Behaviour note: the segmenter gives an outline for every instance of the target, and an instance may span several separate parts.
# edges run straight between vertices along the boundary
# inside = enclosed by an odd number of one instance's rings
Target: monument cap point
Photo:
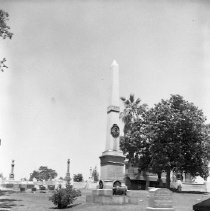
[[[112,66],[119,66],[115,59],[114,59],[111,65]]]

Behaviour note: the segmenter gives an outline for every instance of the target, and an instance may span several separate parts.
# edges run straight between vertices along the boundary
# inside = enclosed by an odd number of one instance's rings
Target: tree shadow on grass
[[[18,205],[15,204],[17,203],[13,203],[16,201],[23,201],[21,200],[9,199],[5,198],[7,199],[0,199],[0,208],[11,208]]]
[[[69,205],[65,208],[62,209],[67,209],[72,208],[81,204],[83,203],[76,203],[74,204]],[[50,207],[49,209],[62,210],[57,208],[59,207]]]
[[[0,190],[0,196],[4,195],[8,195],[14,193],[16,191],[10,190]]]
[[[23,201],[21,200],[12,199],[6,198],[0,198],[0,210],[4,209],[8,209],[13,207],[18,205],[15,204],[17,203],[13,203],[16,201]],[[14,191],[2,191],[1,189],[0,194],[0,196],[5,196],[3,195],[7,196],[12,193],[14,193]]]

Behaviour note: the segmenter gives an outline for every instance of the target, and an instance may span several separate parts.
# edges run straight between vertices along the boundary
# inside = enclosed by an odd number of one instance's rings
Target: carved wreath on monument
[[[119,137],[120,131],[120,130],[117,124],[113,124],[113,126],[111,128],[111,135],[115,138]]]

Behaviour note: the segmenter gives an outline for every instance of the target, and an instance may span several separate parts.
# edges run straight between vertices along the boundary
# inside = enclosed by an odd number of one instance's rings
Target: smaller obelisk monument
[[[12,160],[11,167],[11,173],[9,174],[9,178],[10,180],[14,180],[14,160]]]
[[[89,181],[93,181],[93,170],[91,166],[89,170],[90,172]]]
[[[124,163],[125,157],[119,147],[120,134],[119,121],[119,114],[120,110],[119,103],[119,66],[115,60],[114,60],[111,66],[112,76],[112,82],[111,99],[110,106],[108,106],[107,111],[107,124],[106,143],[105,150],[100,158],[101,168],[100,177],[101,181],[104,181],[104,186],[106,182],[107,184],[116,180],[123,182],[124,176]]]
[[[66,186],[69,186],[70,184],[70,159],[68,159],[67,162],[67,167],[66,180]]]

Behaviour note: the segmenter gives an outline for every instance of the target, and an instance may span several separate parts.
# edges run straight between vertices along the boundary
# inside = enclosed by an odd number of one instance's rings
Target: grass
[[[47,211],[52,210],[50,211],[58,210],[49,199],[51,192],[46,191],[46,193],[40,193],[40,191],[36,191],[35,193],[27,192],[4,192],[0,191],[0,211],[6,210],[17,211]],[[85,203],[86,194],[90,191],[84,190],[86,191],[82,191],[82,196],[77,199],[74,204],[70,206],[64,210],[79,211],[136,211],[142,211],[146,210],[148,198],[147,199],[148,191],[143,191],[145,197],[142,200],[142,205],[107,205],[89,204]],[[193,205],[210,197],[210,194],[176,193],[172,193],[174,207],[176,211],[192,211],[192,207]]]

